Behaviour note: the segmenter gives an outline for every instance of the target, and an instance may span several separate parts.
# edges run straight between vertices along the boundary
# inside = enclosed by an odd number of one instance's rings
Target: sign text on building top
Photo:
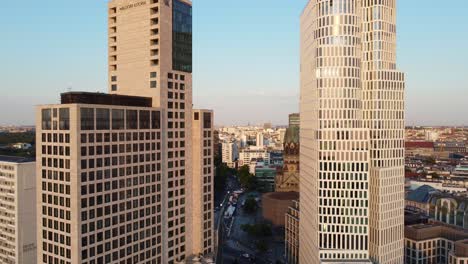
[[[136,3],[123,6],[119,8],[120,11],[124,11],[132,8],[141,6],[146,5],[146,1],[144,1]]]

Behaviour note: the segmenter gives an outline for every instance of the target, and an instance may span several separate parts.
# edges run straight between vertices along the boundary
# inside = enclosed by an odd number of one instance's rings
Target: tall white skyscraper
[[[300,254],[300,263],[380,263],[403,263],[404,153],[404,74],[396,70],[396,0],[310,0],[301,16],[301,153],[300,157],[301,169]]]

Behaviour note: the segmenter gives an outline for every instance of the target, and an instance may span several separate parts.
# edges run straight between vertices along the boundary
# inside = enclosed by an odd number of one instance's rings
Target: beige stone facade
[[[213,253],[216,245],[214,245],[214,215],[212,214],[213,208],[214,169],[213,150],[213,135],[214,127],[213,125],[214,119],[212,110],[193,110],[192,132],[193,152],[193,176],[191,179],[191,195],[190,204],[192,226],[191,235],[192,245],[191,254],[200,254],[206,256]]]
[[[163,255],[163,169],[163,121],[161,108],[113,105],[81,104],[41,105],[38,110],[37,137],[37,178],[41,191],[37,192],[38,206],[38,242],[39,246],[37,263],[108,263],[125,261],[151,263],[162,263]]]
[[[36,171],[36,164],[33,160],[21,158],[0,156],[0,263],[7,264],[32,264],[36,263],[36,223],[34,220],[36,216],[36,181],[35,177]]]
[[[70,93],[62,95],[62,105],[39,106],[37,119],[38,151],[41,162],[37,170],[46,189],[39,194],[41,211],[38,221],[42,227],[39,233],[42,245],[37,263],[175,263],[183,261],[193,254],[211,253],[213,249],[212,218],[212,190],[205,190],[208,184],[197,180],[207,181],[214,169],[207,170],[212,161],[195,173],[194,162],[212,160],[212,154],[200,149],[195,155],[193,148],[205,142],[194,141],[192,101],[192,31],[191,2],[184,0],[116,0],[108,2],[109,27],[109,95],[100,94]],[[202,197],[199,204],[194,202],[193,196]],[[207,135],[202,139],[207,142]]]
[[[300,264],[351,261],[361,263],[399,264],[403,262],[404,158],[404,75],[396,69],[396,0],[377,1],[343,0],[310,0],[301,15],[301,73],[300,190],[301,194],[300,251]]]

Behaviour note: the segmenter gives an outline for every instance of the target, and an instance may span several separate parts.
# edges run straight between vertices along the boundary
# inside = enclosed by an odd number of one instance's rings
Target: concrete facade
[[[29,159],[0,156],[0,263],[9,264],[32,264],[36,263],[36,223],[34,220],[36,217],[36,184],[35,173],[36,163]]]
[[[191,193],[190,205],[192,225],[192,247],[191,251],[193,255],[208,255],[213,253],[215,248],[214,241],[214,214],[213,216],[214,176],[213,143],[213,133],[214,129],[213,124],[214,120],[213,111],[209,110],[194,110],[192,126],[193,131],[192,135],[193,147],[193,177],[190,179],[192,188],[189,190]]]

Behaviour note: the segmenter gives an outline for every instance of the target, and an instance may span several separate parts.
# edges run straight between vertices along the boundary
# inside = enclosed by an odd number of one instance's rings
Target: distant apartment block
[[[264,138],[263,131],[262,133],[261,131],[257,133],[256,138],[256,147],[261,148],[265,147],[264,146]]]
[[[239,152],[239,166],[248,165],[249,165],[252,159],[259,160],[261,159],[265,164],[265,165],[269,165],[270,163],[270,153],[266,150],[244,149]]]
[[[32,264],[36,263],[36,205],[36,162],[31,159],[16,157],[0,156],[0,263],[5,264]]]
[[[231,168],[235,168],[236,166],[236,161],[238,160],[239,156],[238,147],[236,142],[223,142],[222,145],[222,162],[226,164],[227,166]]]

